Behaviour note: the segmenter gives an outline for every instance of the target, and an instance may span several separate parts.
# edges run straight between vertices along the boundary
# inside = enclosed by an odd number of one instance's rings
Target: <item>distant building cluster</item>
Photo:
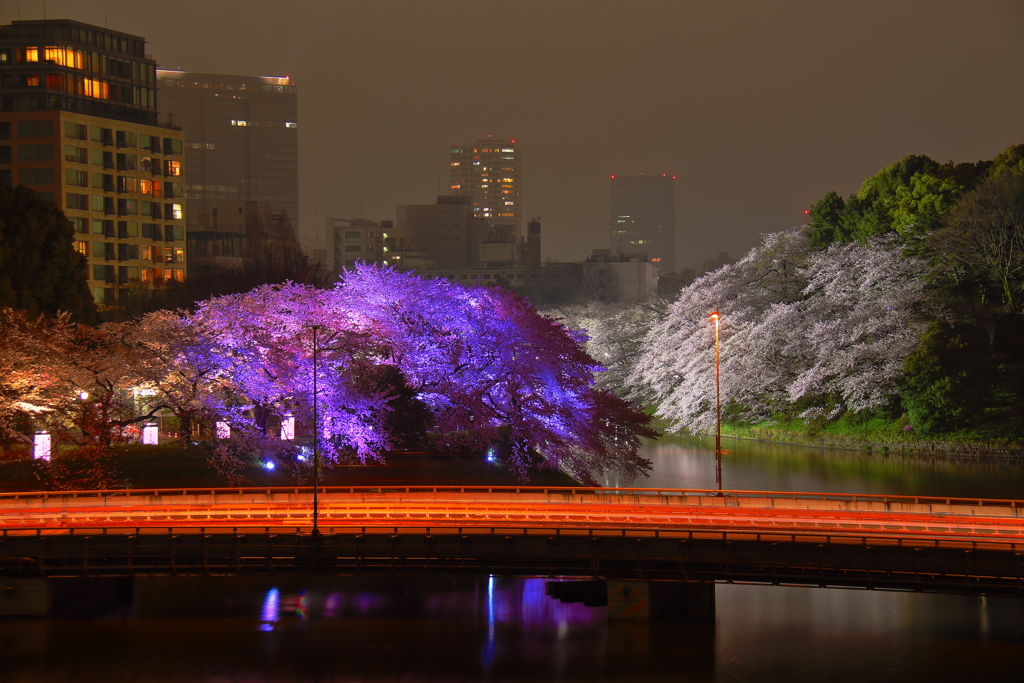
[[[235,266],[280,250],[301,249],[295,233],[299,223],[298,88],[288,77],[257,77],[161,70],[145,51],[145,38],[70,20],[31,20],[0,27],[0,184],[29,186],[64,210],[76,229],[76,249],[87,257],[92,295],[101,308],[115,306],[124,288],[149,288],[200,274],[216,266]],[[384,264],[465,283],[500,284],[516,288],[581,279],[617,300],[638,298],[657,287],[657,276],[675,270],[674,176],[612,177],[610,249],[597,249],[584,264],[547,263],[542,258],[541,219],[524,215],[522,154],[517,140],[489,138],[449,147],[449,187],[431,203],[397,205],[394,221],[329,217],[311,255],[336,279],[359,262]]]

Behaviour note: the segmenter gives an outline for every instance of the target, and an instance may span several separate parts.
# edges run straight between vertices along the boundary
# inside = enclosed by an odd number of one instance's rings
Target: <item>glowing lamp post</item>
[[[716,398],[716,481],[718,490],[722,491],[722,470],[721,429],[720,392],[720,364],[719,360],[720,316],[719,312],[714,312],[709,315],[715,326],[715,376]]]
[[[318,333],[321,328],[321,325],[312,325],[313,337],[313,471],[313,480],[314,484],[313,493],[313,529],[312,533],[315,548],[319,536],[318,521],[318,493],[320,462],[318,446],[319,435],[318,418]]]

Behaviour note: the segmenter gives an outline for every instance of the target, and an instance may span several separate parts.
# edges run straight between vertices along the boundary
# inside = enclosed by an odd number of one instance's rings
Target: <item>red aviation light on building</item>
[[[678,176],[674,175],[672,177],[673,180],[677,179],[677,177]]]
[[[615,175],[611,175],[610,177],[611,179],[615,179],[616,177]]]
[[[668,175],[664,173],[663,172],[662,177],[666,177]]]
[[[810,209],[806,209],[803,211],[804,215],[809,215],[810,213]]]
[[[517,141],[514,139],[510,139],[510,143],[513,144]]]

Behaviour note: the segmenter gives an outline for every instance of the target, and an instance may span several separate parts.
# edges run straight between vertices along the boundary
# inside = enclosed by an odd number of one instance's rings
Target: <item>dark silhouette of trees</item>
[[[93,324],[99,317],[87,284],[86,258],[74,249],[74,229],[58,206],[25,186],[8,187],[0,186],[0,307],[10,307],[26,311],[30,316],[43,315],[53,318],[60,311],[67,311],[76,320]]]

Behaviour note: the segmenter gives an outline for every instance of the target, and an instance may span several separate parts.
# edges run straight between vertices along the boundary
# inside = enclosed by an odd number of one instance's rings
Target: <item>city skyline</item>
[[[394,219],[395,205],[431,202],[448,175],[448,142],[493,138],[516,139],[526,154],[523,215],[545,218],[544,257],[579,261],[593,248],[607,247],[608,175],[678,173],[677,210],[681,265],[691,265],[725,250],[740,255],[757,243],[760,233],[793,227],[804,222],[803,210],[832,189],[847,196],[868,176],[910,154],[926,154],[941,162],[989,159],[1022,138],[1018,115],[1024,95],[1009,86],[1024,60],[1024,45],[1014,37],[1024,22],[1024,8],[1013,2],[931,2],[834,4],[793,2],[777,7],[749,1],[707,6],[657,2],[630,9],[610,2],[494,6],[452,2],[437,6],[306,2],[289,9],[270,1],[204,3],[182,0],[169,15],[135,3],[47,0],[47,17],[68,18],[146,37],[148,51],[162,69],[289,77],[301,87],[301,235],[322,229],[326,216],[362,216],[375,220]],[[465,56],[492,49],[490,32],[469,32],[461,42],[449,39],[454,19],[499,27],[515,53],[501,68]],[[43,2],[29,0],[0,9],[0,23],[43,17]],[[341,25],[359,28],[340,41],[335,33]]]

